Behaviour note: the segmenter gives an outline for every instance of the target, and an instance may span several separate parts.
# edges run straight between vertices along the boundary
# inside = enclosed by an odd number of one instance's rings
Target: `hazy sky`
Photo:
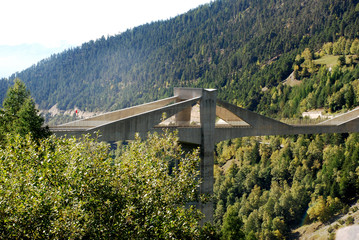
[[[48,57],[53,53],[60,52],[67,48],[80,45],[85,42],[99,38],[104,35],[104,36],[117,34],[125,31],[130,28],[141,25],[148,22],[159,20],[165,20],[185,12],[202,4],[211,2],[211,0],[8,0],[0,2],[0,77],[7,77],[14,72],[23,70],[42,59]]]

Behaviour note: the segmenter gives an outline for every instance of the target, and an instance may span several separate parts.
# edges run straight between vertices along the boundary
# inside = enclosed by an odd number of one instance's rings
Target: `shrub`
[[[58,139],[52,136],[35,144],[29,135],[24,138],[18,135],[8,135],[7,143],[0,153],[0,239],[45,239],[49,238],[64,239],[94,238],[119,239],[177,239],[199,236],[198,221],[202,214],[194,207],[186,207],[187,202],[197,200],[196,196],[198,185],[198,167],[199,159],[197,151],[186,154],[182,151],[174,134],[166,132],[163,136],[153,134],[145,141],[137,139],[124,149],[119,157],[114,159],[109,156],[108,145],[84,137],[81,141],[77,139]],[[174,161],[177,165],[171,166]]]
[[[346,222],[345,220],[346,225],[350,225],[354,224],[354,218],[351,216],[349,216],[346,220]]]

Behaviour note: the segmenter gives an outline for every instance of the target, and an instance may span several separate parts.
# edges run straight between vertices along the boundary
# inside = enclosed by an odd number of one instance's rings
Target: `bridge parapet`
[[[359,115],[359,108],[357,108],[345,113],[341,114],[333,118],[322,122],[317,125],[339,125],[355,120]]]

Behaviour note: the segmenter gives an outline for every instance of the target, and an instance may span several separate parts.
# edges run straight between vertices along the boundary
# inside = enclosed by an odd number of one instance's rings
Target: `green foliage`
[[[331,42],[327,42],[329,43],[325,43],[323,46],[323,51],[326,53],[324,54],[331,55],[333,54],[333,43]]]
[[[322,198],[324,197],[320,195],[318,199],[312,199],[310,206],[307,212],[310,219],[314,219],[318,220],[322,222],[326,222],[330,219],[333,218],[334,214],[339,212],[342,208],[343,207],[341,202],[339,198],[334,198],[334,199],[330,196],[329,195],[327,199]]]
[[[353,42],[350,49],[350,53],[354,55],[358,55],[356,56],[359,57],[359,39],[356,38]]]
[[[3,109],[0,109],[0,131],[0,142],[4,140],[4,135],[8,133],[19,134],[23,136],[27,135],[29,132],[36,139],[38,139],[46,137],[50,134],[47,128],[43,128],[44,119],[40,116],[33,100],[30,95],[30,92],[26,88],[25,84],[20,80],[16,78],[14,85],[8,89],[6,97],[3,103]]]
[[[10,87],[7,92],[6,98],[4,99],[3,104],[4,109],[6,109],[7,113],[7,117],[14,117],[21,108],[23,104],[26,99],[30,98],[30,93],[26,88],[25,84],[19,79],[14,80],[14,86]]]
[[[272,88],[262,94],[257,110],[263,114],[280,118],[300,118],[303,112],[313,109],[321,108],[325,108],[330,112],[336,112],[342,110],[347,110],[357,106],[359,93],[358,89],[359,66],[357,61],[354,61],[353,56],[350,56],[348,65],[345,55],[335,56],[330,56],[326,55],[320,59],[313,60],[313,54],[307,47],[302,53],[297,55],[293,67],[295,77],[301,80],[299,85],[295,86],[291,86],[282,84]],[[342,37],[339,41],[345,42],[352,46],[356,41],[347,40]],[[344,49],[337,52],[339,54],[346,54]],[[323,44],[323,49],[328,48],[329,43]]]
[[[197,224],[200,217],[199,211],[193,207],[186,208],[185,205],[189,202],[198,201],[196,189],[199,187],[198,179],[199,173],[198,169],[199,159],[198,151],[185,155],[178,143],[178,139],[171,133],[168,132],[162,137],[156,134],[149,136],[148,140],[141,142],[138,138],[117,158],[121,167],[117,174],[121,177],[117,183],[125,195],[128,208],[124,213],[127,219],[130,232],[130,236],[138,238],[164,238],[162,239],[174,238],[178,239],[187,238],[196,233]],[[152,237],[149,235],[153,230]]]
[[[215,226],[211,223],[207,222],[200,228],[200,235],[199,239],[202,240],[214,240],[218,239],[219,240],[221,237],[220,232],[219,234]],[[192,236],[193,238],[196,236]]]
[[[263,98],[261,90],[265,86],[269,87],[276,86],[291,74],[295,57],[308,47],[314,53],[326,42],[335,42],[340,39],[355,39],[359,31],[359,21],[356,1],[313,1],[297,0],[279,1],[219,0],[195,9],[167,21],[156,22],[135,28],[115,36],[105,37],[85,43],[81,47],[77,47],[52,56],[17,74],[28,86],[41,109],[48,109],[56,104],[62,111],[76,107],[86,111],[117,109],[169,96],[172,92],[172,88],[181,86],[217,88],[222,99],[255,111]],[[8,80],[0,80],[0,102],[7,88]],[[346,40],[341,42],[337,47],[347,52],[351,47]],[[310,61],[305,64],[305,70],[311,71],[313,67]],[[297,103],[294,99],[292,105],[296,107]],[[15,74],[10,79],[15,79]]]
[[[236,140],[229,142],[226,148],[238,153],[231,157],[234,164],[228,169],[218,171],[214,189],[216,201],[215,218],[215,224],[222,227],[222,235],[226,232],[227,236],[231,236],[231,230],[241,232],[248,238],[259,239],[284,239],[288,237],[291,229],[296,227],[304,222],[317,221],[328,222],[337,214],[342,212],[348,204],[359,198],[359,166],[358,159],[359,155],[358,134],[326,134],[311,136],[300,135],[287,138],[281,137],[243,138],[239,145],[235,145]],[[253,154],[255,150],[261,161],[252,161],[247,158],[249,153]],[[221,152],[217,151],[217,158],[221,158]],[[254,148],[256,141],[258,146]]]
[[[328,237],[328,240],[335,240],[336,238],[336,234],[334,233],[330,233]]]
[[[244,235],[241,228],[243,224],[242,221],[238,215],[239,211],[239,202],[236,203],[238,204],[231,206],[229,206],[226,213],[223,218],[224,218],[222,228],[222,239],[230,240],[235,239],[244,239]]]
[[[346,222],[345,220],[346,225],[350,225],[354,224],[354,220],[353,216],[349,216],[346,220]]]
[[[340,66],[344,66],[346,63],[346,59],[344,55],[341,55],[338,59],[338,65]]]
[[[148,140],[144,141],[137,139],[124,149],[119,157],[113,158],[109,155],[108,146],[85,137],[81,140],[73,139],[58,139],[52,136],[35,144],[29,134],[24,138],[19,135],[8,135],[8,143],[4,149],[0,149],[0,239],[77,239],[83,238],[92,239],[187,239],[198,238],[200,234],[198,224],[201,214],[197,209],[187,206],[188,202],[198,200],[196,195],[198,186],[198,166],[199,162],[198,151],[185,154],[181,149],[174,134],[167,132],[161,138],[158,134],[150,135]]]
[[[308,48],[306,48],[302,53],[300,57],[298,55],[296,58],[296,62],[300,62],[301,63],[300,66],[302,70],[301,69],[301,73],[299,73],[299,76],[304,77],[308,76],[316,70],[315,65],[313,61],[314,57],[312,51]]]

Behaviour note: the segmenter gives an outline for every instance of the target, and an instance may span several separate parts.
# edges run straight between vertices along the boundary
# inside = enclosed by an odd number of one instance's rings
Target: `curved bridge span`
[[[213,174],[214,157],[213,153],[215,144],[221,141],[234,138],[249,136],[281,135],[359,132],[359,108],[315,125],[290,125],[258,114],[217,99],[217,90],[213,89],[179,88],[175,88],[173,97],[124,109],[111,112],[89,118],[51,127],[50,130],[58,136],[81,136],[88,133],[100,132],[100,140],[110,142],[133,139],[137,132],[144,138],[148,132],[162,131],[163,128],[173,128],[177,130],[181,142],[200,146],[202,159],[200,167],[202,182],[200,192],[206,194],[212,194],[214,181]],[[212,221],[213,213],[213,203],[209,202],[198,206],[205,215],[204,221]],[[168,119],[163,122],[163,114],[167,115]]]

